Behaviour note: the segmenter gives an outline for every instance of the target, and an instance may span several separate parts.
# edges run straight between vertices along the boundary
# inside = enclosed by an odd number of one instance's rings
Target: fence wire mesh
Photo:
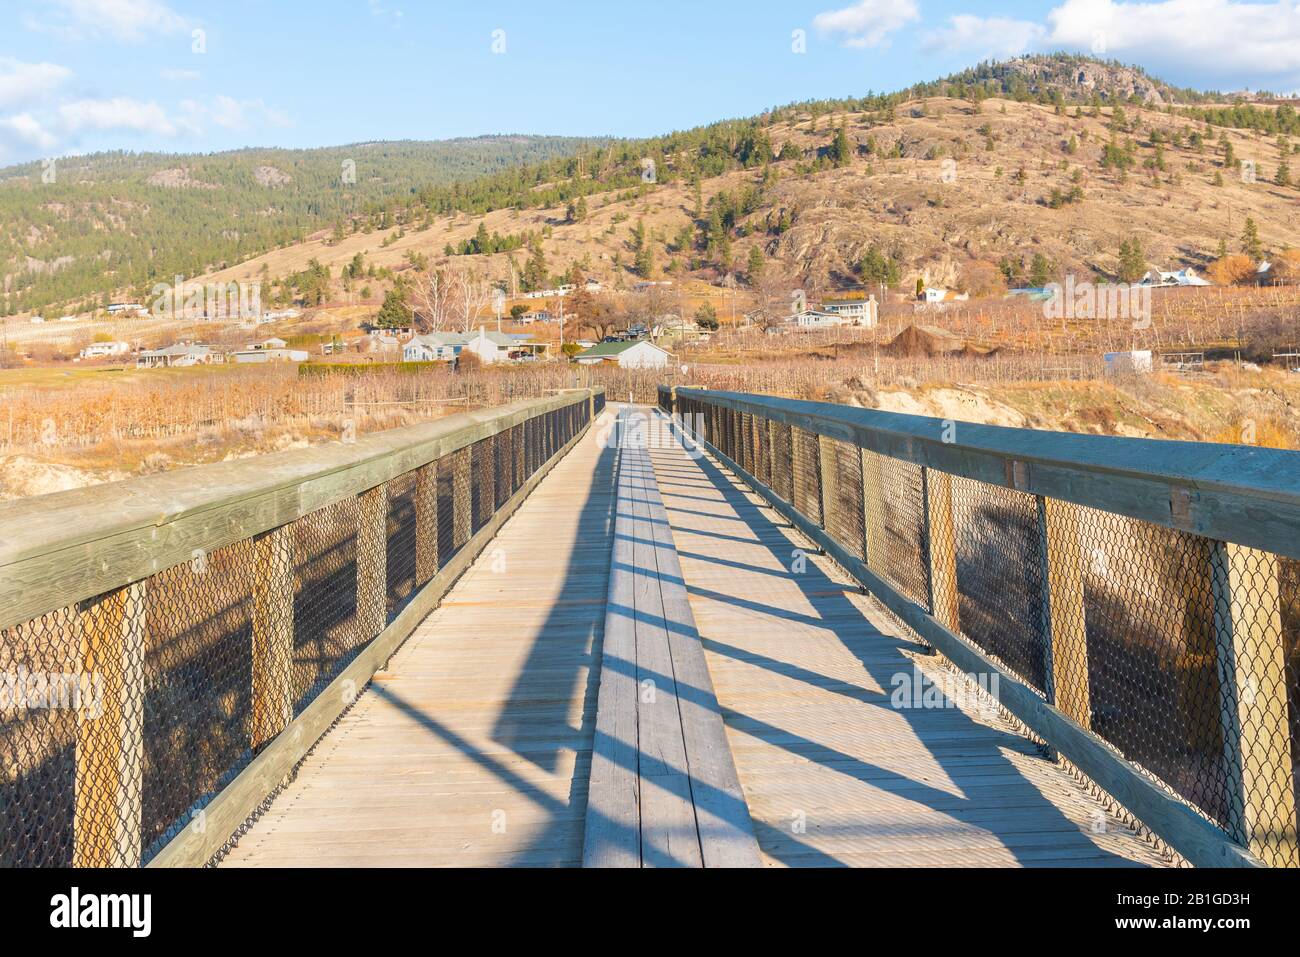
[[[585,395],[568,406],[543,413],[354,496],[337,500],[278,528],[207,552],[196,549],[191,560],[100,596],[0,630],[0,867],[132,867],[146,863],[184,828],[203,826],[203,808],[334,679],[537,470],[581,431],[604,400],[589,402]]]
[[[1085,728],[1096,733],[1149,775],[1271,866],[1300,866],[1297,844],[1297,781],[1300,764],[1300,561],[961,476],[952,476],[838,441],[819,436],[753,412],[740,413],[702,398],[678,394],[677,411],[705,422],[705,438],[783,499],[901,593],[979,647]]]

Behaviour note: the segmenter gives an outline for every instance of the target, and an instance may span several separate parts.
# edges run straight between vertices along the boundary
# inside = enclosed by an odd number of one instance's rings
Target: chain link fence
[[[684,427],[735,463],[902,596],[975,646],[1075,722],[1105,740],[1146,775],[1269,866],[1300,866],[1297,848],[1297,758],[1300,754],[1300,560],[1205,536],[1170,526],[1026,492],[1024,465],[1007,458],[1004,485],[970,474],[949,473],[900,457],[781,421],[792,417],[816,426],[810,403],[799,403],[799,415],[761,415],[764,397],[735,395],[745,412],[698,389],[661,395],[661,407],[678,415]],[[1295,459],[1274,463],[1294,474],[1300,455],[1268,451]],[[1260,499],[1259,521],[1269,519],[1268,502]],[[896,437],[882,437],[881,448],[897,449]],[[768,442],[746,442],[749,435],[769,436]]]
[[[196,547],[189,560],[90,598],[0,628],[0,867],[133,867],[146,863],[185,828],[203,828],[205,806],[265,749],[471,540],[527,481],[585,428],[604,401],[584,391],[508,427],[397,474],[377,486],[327,501],[286,523],[208,551]],[[483,434],[488,417],[478,412],[471,423],[443,441],[454,446],[459,435]],[[17,580],[6,576],[0,587],[6,623]]]

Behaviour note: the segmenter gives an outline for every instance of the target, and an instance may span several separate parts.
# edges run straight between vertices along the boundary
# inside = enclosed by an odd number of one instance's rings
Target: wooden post
[[[931,614],[954,633],[959,633],[959,607],[956,568],[956,544],[952,497],[952,475],[925,467],[923,474],[926,505],[925,515],[929,556],[929,591]]]
[[[437,498],[437,476],[438,462],[434,461],[419,469],[416,474],[415,497],[414,505],[415,509],[416,539],[415,571],[417,587],[421,587],[429,582],[437,572],[439,560],[439,528]]]
[[[884,560],[886,546],[885,507],[881,458],[877,453],[862,447],[860,451],[861,460],[864,542],[864,558],[869,568],[879,574],[887,567]]]
[[[255,576],[253,584],[252,697],[250,743],[254,750],[274,739],[290,722],[293,710],[292,671],[295,593],[293,567],[294,550],[292,526],[286,525],[263,534],[255,542]]]
[[[832,440],[823,435],[816,434],[819,459],[822,528],[830,532],[831,518],[838,506],[838,472],[835,449]]]
[[[1084,598],[1084,567],[1080,537],[1080,510],[1077,505],[1039,496],[1038,504],[1040,552],[1044,593],[1042,605],[1042,626],[1047,650],[1046,688],[1047,697],[1057,708],[1085,729],[1091,728],[1091,712]]]
[[[146,582],[142,580],[83,603],[78,618],[81,672],[77,677],[78,683],[73,862],[76,867],[134,868],[140,865],[142,808],[145,627],[146,623]]]
[[[357,596],[357,623],[364,641],[379,635],[387,622],[387,569],[386,565],[387,523],[387,489],[384,484],[359,495],[360,511],[356,541]]]
[[[466,447],[457,451],[447,458],[452,470],[453,512],[453,545],[458,549],[467,543],[472,533],[471,467],[472,461],[470,449]],[[542,439],[540,434],[535,437],[539,443]]]
[[[1222,704],[1225,761],[1232,804],[1228,829],[1233,838],[1270,866],[1300,866],[1297,844],[1296,813],[1279,579],[1279,560],[1274,554],[1216,541],[1211,554],[1216,636]]]

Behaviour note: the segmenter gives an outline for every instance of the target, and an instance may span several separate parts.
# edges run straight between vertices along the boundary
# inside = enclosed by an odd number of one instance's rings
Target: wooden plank
[[[186,828],[166,845],[149,863],[149,867],[200,867],[207,863],[266,798],[284,783],[285,779],[356,698],[357,689],[364,689],[471,565],[496,534],[556,466],[590,431],[589,425],[523,485],[466,544],[378,635],[245,769],[204,808],[204,828]]]
[[[438,570],[439,556],[439,527],[437,497],[438,481],[437,477],[438,463],[432,462],[417,471],[414,500],[416,532],[415,563],[416,585],[421,587],[434,577]]]
[[[827,554],[962,672],[998,679],[999,703],[1185,858],[1196,866],[1257,867],[1263,863],[1229,836],[1149,778],[1104,740],[1083,728],[963,638],[950,630],[843,548],[821,529],[711,445],[709,451]]]
[[[1215,619],[1228,791],[1232,803],[1230,826],[1233,836],[1270,867],[1294,867],[1300,865],[1297,847],[1295,794],[1278,559],[1275,555],[1220,542],[1211,551],[1211,580],[1215,603]]]
[[[145,629],[147,585],[142,580],[86,603],[77,616],[80,647],[73,838],[73,867],[130,868],[139,866],[141,851],[142,785],[145,759],[143,746]]]
[[[952,475],[925,468],[922,481],[925,492],[925,525],[927,548],[930,609],[934,617],[951,631],[959,633],[959,595],[956,571],[956,542],[952,495]]]
[[[379,486],[361,494],[358,498],[359,506],[358,527],[355,546],[357,626],[363,639],[367,640],[377,635],[383,630],[387,617],[387,529],[388,507],[387,486]]]
[[[293,533],[290,525],[261,535],[256,543],[256,570],[253,587],[252,694],[250,730],[251,745],[255,751],[279,734],[291,722],[293,705],[292,672],[294,617]]]
[[[621,449],[615,503],[615,521],[602,647],[596,723],[584,837],[583,867],[640,867],[641,858],[639,765],[638,759],[637,651],[635,629],[634,521],[630,512],[631,476],[621,466]]]
[[[758,867],[761,861],[751,819],[737,772],[685,585],[685,579],[657,480],[648,493],[658,572],[675,678],[678,686],[678,706],[702,860],[704,867]]]
[[[1084,568],[1080,536],[1079,506],[1039,496],[1038,504],[1039,546],[1043,564],[1041,579],[1044,583],[1043,624],[1049,652],[1047,687],[1049,699],[1067,716],[1086,729],[1091,727],[1091,710],[1085,613]]]

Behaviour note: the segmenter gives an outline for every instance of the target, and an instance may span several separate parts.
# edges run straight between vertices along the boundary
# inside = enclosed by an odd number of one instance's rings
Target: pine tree
[[[1121,282],[1132,283],[1139,281],[1147,271],[1144,253],[1139,239],[1131,237],[1121,242],[1119,249],[1119,258],[1118,277]]]
[[[757,280],[762,274],[765,263],[765,259],[761,248],[757,245],[751,247],[748,257],[747,270],[748,276],[751,282]]]
[[[1257,225],[1252,217],[1247,217],[1241,239],[1242,251],[1256,261],[1263,258],[1263,249],[1259,234]]]

